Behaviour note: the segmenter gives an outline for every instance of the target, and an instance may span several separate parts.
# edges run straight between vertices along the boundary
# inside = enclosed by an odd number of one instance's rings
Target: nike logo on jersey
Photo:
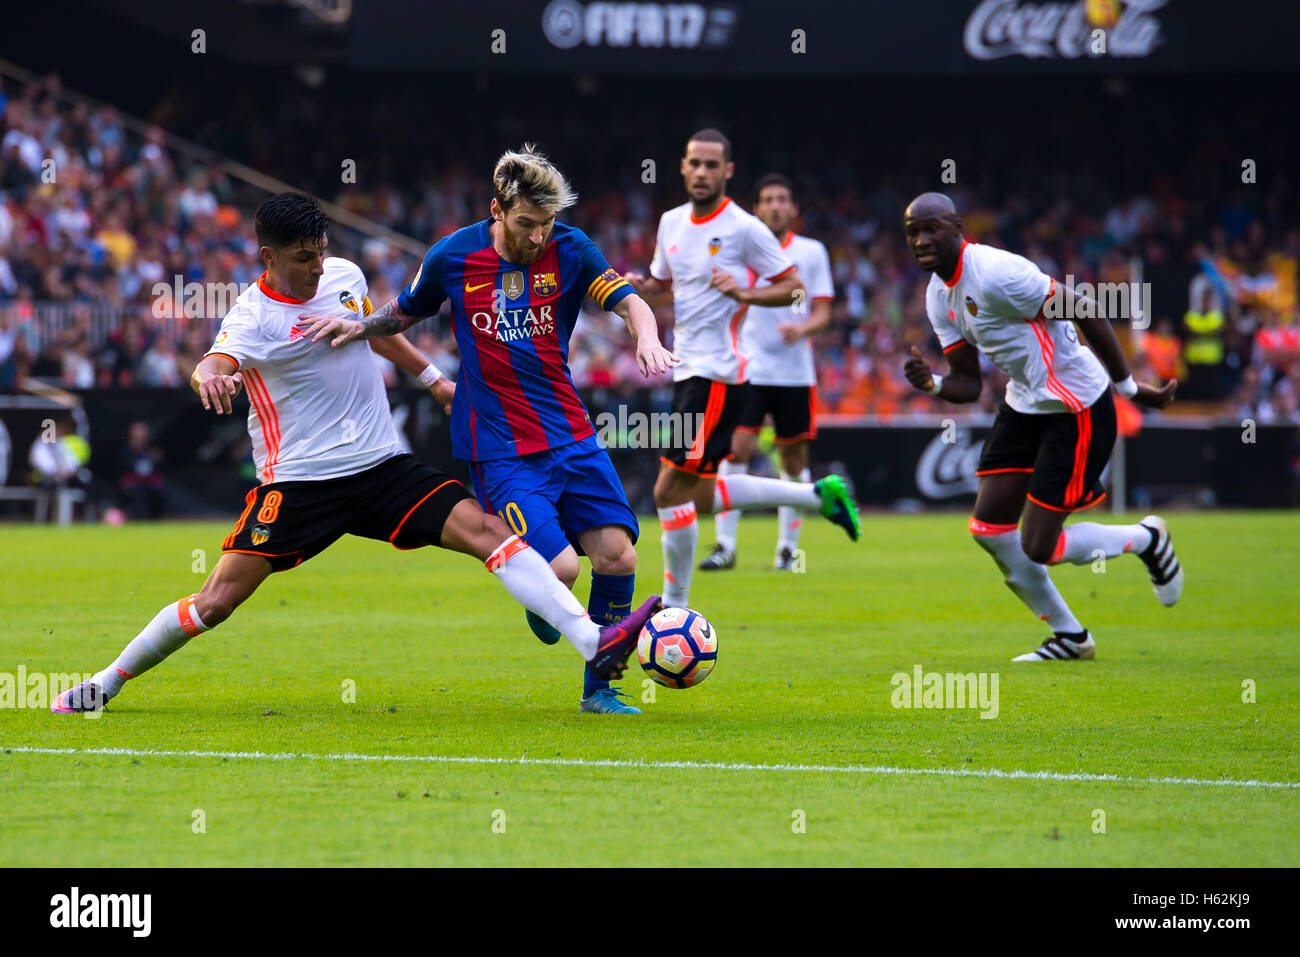
[[[472,293],[489,285],[493,285],[491,281],[476,285],[472,285],[468,283],[465,284],[465,291],[468,293]]]

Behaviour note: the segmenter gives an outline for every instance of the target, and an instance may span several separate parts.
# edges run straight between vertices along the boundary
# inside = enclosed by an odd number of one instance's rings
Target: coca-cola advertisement
[[[1070,2],[1033,3],[1022,0],[982,0],[967,19],[963,35],[964,48],[971,57],[982,61],[1010,57],[1077,59],[1083,57],[1147,57],[1165,40],[1159,12],[1168,0],[1074,0]]]
[[[1241,507],[1286,507],[1294,504],[1297,493],[1297,431],[1291,426],[1259,427],[1251,438],[1256,469],[1247,475],[1230,467],[1242,444],[1241,427],[1226,423],[1220,426],[1194,429],[1172,425],[1148,425],[1135,437],[1118,439],[1124,448],[1113,456],[1101,479],[1112,495],[1103,507],[1109,508],[1121,490],[1129,507],[1176,503],[1191,505],[1211,503]],[[969,508],[976,498],[978,461],[993,420],[989,415],[966,420],[938,419],[905,423],[821,427],[813,448],[815,469],[843,470],[851,477],[858,500],[865,505],[890,508],[950,507]]]

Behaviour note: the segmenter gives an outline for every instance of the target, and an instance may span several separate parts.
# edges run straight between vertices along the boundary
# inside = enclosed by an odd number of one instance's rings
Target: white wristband
[[[439,369],[433,363],[429,363],[424,370],[419,373],[419,379],[427,387],[432,387],[443,375]]]
[[[1126,379],[1115,383],[1116,388],[1124,397],[1131,398],[1138,393],[1138,385],[1130,374]]]
[[[932,387],[926,390],[929,394],[937,396],[940,391],[942,380],[942,376],[938,374],[932,374]]]

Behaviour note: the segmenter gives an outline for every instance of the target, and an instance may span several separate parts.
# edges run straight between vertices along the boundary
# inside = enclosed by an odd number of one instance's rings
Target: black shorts
[[[729,384],[700,377],[694,377],[673,383],[672,412],[689,423],[689,430],[684,426],[679,434],[694,436],[689,448],[676,446],[660,460],[676,469],[703,477],[716,477],[719,463],[730,453],[731,437],[745,406],[750,387],[747,383]]]
[[[780,386],[758,385],[751,383],[747,400],[736,430],[756,433],[760,431],[765,416],[771,414],[778,444],[792,444],[813,439],[816,435],[816,386]]]
[[[977,469],[978,476],[1008,472],[1032,472],[1027,498],[1036,504],[1057,511],[1073,511],[1097,504],[1106,494],[1100,478],[1111,455],[1116,438],[1116,413],[1111,393],[1108,388],[1093,405],[1079,413],[1023,414],[1012,409],[1003,401],[982,451]]]
[[[417,460],[413,455],[402,453],[354,475],[318,481],[291,481],[266,483],[248,492],[243,512],[222,545],[222,551],[259,555],[267,558],[275,572],[292,568],[322,551],[345,534],[389,542],[401,550],[439,544],[443,525],[454,506],[471,497],[459,481]]]

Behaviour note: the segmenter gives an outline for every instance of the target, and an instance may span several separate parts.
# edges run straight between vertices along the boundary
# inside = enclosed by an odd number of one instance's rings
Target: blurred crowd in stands
[[[189,315],[179,303],[161,303],[155,285],[253,283],[261,271],[250,220],[258,196],[214,165],[186,159],[169,147],[160,125],[132,133],[112,106],[92,107],[65,99],[57,75],[35,83],[0,86],[0,392],[14,391],[28,375],[70,388],[183,385],[211,341],[221,314]],[[1107,165],[1109,154],[1071,158],[1003,145],[998,174],[960,175],[950,188],[970,238],[1022,252],[1051,275],[1076,282],[1147,282],[1152,291],[1148,329],[1119,326],[1140,380],[1181,379],[1182,409],[1300,424],[1300,328],[1296,311],[1300,232],[1291,185],[1275,171],[1259,173],[1259,184],[1232,182],[1241,164],[1219,139],[1190,132],[1164,172]],[[947,411],[951,408],[907,386],[900,369],[913,342],[938,354],[922,309],[925,281],[901,241],[900,210],[913,193],[936,186],[933,176],[860,173],[855,154],[886,168],[869,127],[838,129],[835,153],[807,143],[737,154],[746,170],[731,193],[748,207],[746,185],[773,167],[790,175],[800,187],[801,231],[823,241],[831,252],[836,290],[831,327],[816,339],[821,412],[849,415]],[[376,104],[355,131],[358,183],[339,183],[336,158],[312,147],[310,162],[302,162],[302,144],[327,126],[319,92],[281,97],[258,124],[264,104],[241,89],[218,118],[164,97],[155,119],[235,160],[247,162],[426,243],[487,215],[490,159],[533,133],[457,125],[458,137],[478,138],[447,160],[406,168],[400,158],[415,152],[405,99]],[[583,131],[568,120],[547,147],[582,194],[571,220],[588,231],[617,271],[645,270],[651,257],[658,215],[684,198],[673,158],[688,127],[658,118],[639,129],[641,139],[664,144],[656,182],[643,184],[643,148],[626,139],[579,146]],[[575,334],[570,360],[578,386],[625,391],[642,385],[621,321],[592,311]],[[375,304],[386,302],[411,278],[416,261],[379,240],[352,238],[333,247],[360,260]],[[455,374],[455,345],[444,319],[415,328],[413,338],[444,370]],[[978,408],[993,411],[1002,390],[986,387]],[[1228,170],[1227,181],[1206,176],[1209,167]]]

